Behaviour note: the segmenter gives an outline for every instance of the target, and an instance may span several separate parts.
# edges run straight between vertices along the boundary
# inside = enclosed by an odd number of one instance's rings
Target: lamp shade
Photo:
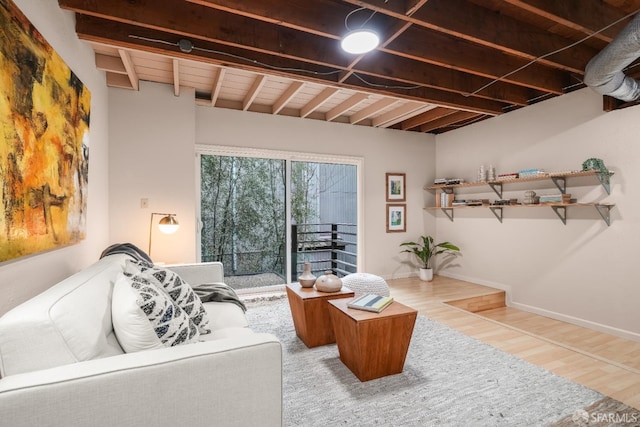
[[[174,233],[178,230],[179,226],[178,222],[173,215],[168,215],[160,219],[158,227],[161,232],[165,234],[170,234]]]
[[[174,233],[178,230],[179,226],[178,222],[175,218],[175,214],[161,213],[151,213],[150,221],[149,234],[149,242],[148,255],[151,256],[152,241],[153,231],[154,215],[163,216],[158,223],[158,227],[161,232],[165,234],[170,234]]]
[[[348,53],[355,54],[363,54],[373,50],[379,45],[379,38],[377,34],[371,30],[365,29],[359,29],[350,32],[342,39],[341,44],[342,49]]]

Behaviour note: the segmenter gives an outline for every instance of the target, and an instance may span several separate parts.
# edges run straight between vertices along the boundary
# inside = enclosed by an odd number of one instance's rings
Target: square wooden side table
[[[340,291],[331,293],[320,292],[313,288],[303,288],[297,282],[286,286],[286,291],[297,336],[310,348],[328,344],[335,342],[335,337],[328,309],[327,301],[330,300],[347,298],[349,300],[354,297],[354,292],[344,286]]]
[[[329,302],[329,312],[332,320],[341,361],[363,382],[389,375],[397,374],[402,372],[418,311],[395,301],[380,313],[375,313],[346,307],[349,300],[334,300]]]

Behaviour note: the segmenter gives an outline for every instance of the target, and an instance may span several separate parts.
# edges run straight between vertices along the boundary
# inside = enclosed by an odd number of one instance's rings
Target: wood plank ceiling
[[[96,66],[106,72],[108,86],[138,90],[140,80],[172,84],[177,96],[181,87],[195,87],[197,103],[218,107],[420,132],[441,133],[584,87],[582,80],[587,62],[610,42],[640,8],[639,0],[208,0],[58,0],[61,7],[76,13],[76,32],[81,39],[90,43],[96,53]],[[382,44],[374,51],[360,56],[341,52],[340,39],[347,31],[365,24],[379,32]],[[637,76],[637,60],[626,73]]]

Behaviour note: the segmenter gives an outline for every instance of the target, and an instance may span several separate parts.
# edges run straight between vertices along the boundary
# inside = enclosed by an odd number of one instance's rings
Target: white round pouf
[[[356,297],[367,294],[373,294],[381,296],[390,296],[390,292],[386,282],[382,277],[367,273],[352,273],[341,278],[343,285],[353,291]]]

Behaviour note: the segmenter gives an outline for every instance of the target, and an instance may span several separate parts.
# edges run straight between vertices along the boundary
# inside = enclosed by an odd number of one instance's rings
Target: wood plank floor
[[[416,278],[387,280],[392,296],[399,301],[416,309],[422,314],[493,346],[575,382],[586,386],[640,410],[640,344],[588,329],[506,307],[497,307],[502,291],[487,287],[436,275],[433,282],[424,282]],[[447,300],[466,300],[462,303],[446,304]],[[487,309],[479,312],[484,305]],[[478,305],[474,305],[474,301],[479,301]],[[478,312],[473,313],[463,308]]]

